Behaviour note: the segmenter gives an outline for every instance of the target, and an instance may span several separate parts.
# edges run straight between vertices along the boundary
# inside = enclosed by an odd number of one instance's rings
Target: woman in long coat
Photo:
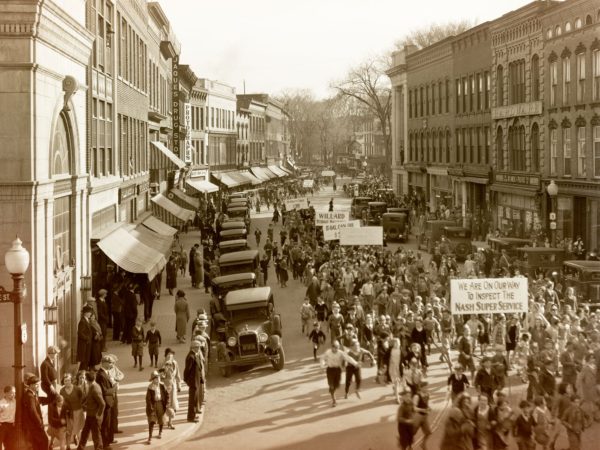
[[[179,266],[178,257],[174,254],[172,254],[167,263],[166,268],[166,286],[168,290],[170,295],[173,295],[173,289],[177,289],[177,278]]]
[[[177,297],[175,303],[174,310],[176,318],[176,332],[177,338],[179,342],[185,342],[185,337],[187,328],[187,324],[190,318],[190,314],[189,307],[188,303],[185,297],[185,292],[180,289],[177,293]]]

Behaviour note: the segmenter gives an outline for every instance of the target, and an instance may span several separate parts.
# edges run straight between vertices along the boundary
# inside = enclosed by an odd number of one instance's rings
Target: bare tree
[[[419,49],[427,47],[448,37],[457,35],[473,27],[477,24],[477,20],[463,19],[463,20],[441,24],[434,23],[425,28],[417,29],[410,32],[394,44],[397,49],[402,49],[407,45],[414,45]]]
[[[310,160],[311,147],[309,143],[315,128],[314,119],[314,106],[316,102],[312,94],[309,90],[290,90],[282,93],[278,99],[284,106],[289,118],[290,144],[290,148],[295,152],[297,156],[305,160]]]
[[[385,75],[385,71],[389,66],[388,54],[383,57],[372,58],[351,69],[343,80],[333,83],[332,86],[342,98],[350,99],[361,105],[380,122],[387,163],[387,167],[391,167],[391,88],[389,78]]]

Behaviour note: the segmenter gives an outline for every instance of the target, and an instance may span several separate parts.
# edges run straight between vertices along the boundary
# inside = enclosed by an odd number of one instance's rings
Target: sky
[[[527,4],[528,0],[231,0],[159,0],[182,47],[180,62],[191,66],[197,76],[223,82],[236,87],[238,93],[244,93],[244,81],[247,93],[263,92],[276,95],[285,90],[306,89],[312,91],[316,98],[325,98],[333,93],[329,86],[333,81],[342,79],[349,69],[364,60],[393,48],[394,43],[410,31],[426,27],[432,23],[444,23],[466,19],[475,20],[480,23],[493,19]]]

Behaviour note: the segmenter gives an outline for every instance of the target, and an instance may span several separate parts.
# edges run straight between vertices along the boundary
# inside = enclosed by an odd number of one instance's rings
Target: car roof
[[[247,239],[235,239],[237,240],[232,240],[220,242],[219,244],[219,248],[236,246],[239,245],[248,245],[248,243]]]
[[[600,270],[600,261],[575,260],[567,260],[569,261],[564,261],[564,264],[569,266],[583,269],[587,269],[591,270],[596,269]]]
[[[372,198],[373,197],[365,196],[357,196],[359,197],[354,197],[354,200],[371,200]]]
[[[444,229],[448,231],[471,231],[467,228],[458,226],[445,226]]]
[[[227,210],[228,212],[233,211],[247,211],[248,208],[245,206],[241,206],[237,207],[227,208]]]
[[[256,250],[245,250],[241,251],[228,253],[219,257],[219,263],[233,262],[238,260],[253,259],[257,257],[259,252]]]
[[[556,248],[540,247],[520,247],[516,250],[531,253],[565,253],[565,249]]]
[[[256,279],[256,275],[252,272],[246,272],[244,273],[240,273],[220,276],[213,278],[211,282],[216,285],[239,281],[253,281]]]
[[[446,224],[450,226],[456,226],[456,221],[452,220],[428,220],[427,223],[438,224]]]
[[[383,217],[387,216],[390,217],[394,217],[401,216],[406,217],[407,215],[407,213],[405,212],[387,212],[383,214]]]
[[[238,228],[245,228],[245,223],[244,221],[234,220],[229,220],[227,221],[222,223],[222,227],[226,227],[224,226],[230,227],[227,229]],[[241,226],[236,226],[236,225],[240,225]]]
[[[497,242],[512,243],[529,243],[533,242],[529,239],[520,238],[502,237],[489,237],[491,238],[487,238],[491,241]]]
[[[378,206],[384,205],[388,205],[387,204],[386,202],[378,201],[372,201],[367,204],[371,205]]]
[[[240,289],[228,292],[225,298],[225,305],[228,307],[239,305],[252,304],[263,302],[267,303],[271,295],[271,287],[266,286],[264,287],[259,287]]]

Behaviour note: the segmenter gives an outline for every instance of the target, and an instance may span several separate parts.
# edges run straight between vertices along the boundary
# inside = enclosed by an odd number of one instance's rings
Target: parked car
[[[367,225],[381,226],[381,221],[382,215],[387,212],[387,202],[373,201],[368,203],[367,212]]]
[[[239,220],[244,220],[244,222],[247,217],[249,218],[249,210],[247,206],[241,205],[239,206],[232,206],[227,208],[227,215],[229,219],[237,218]]]
[[[285,356],[282,341],[282,327],[281,316],[274,312],[274,301],[271,287],[256,287],[236,290],[228,292],[224,299],[224,309],[219,313],[215,314],[217,341],[216,347],[217,359],[217,366],[221,374],[226,377],[230,375],[234,367],[259,365],[270,362],[276,371],[283,369],[285,362]]]
[[[399,240],[403,242],[406,242],[408,238],[409,228],[409,221],[406,213],[386,213],[382,215],[382,221],[383,231],[387,240]]]
[[[471,230],[463,227],[455,226],[443,226],[443,235],[448,239],[451,253],[453,253],[457,260],[465,260],[467,256],[471,253],[472,246],[471,237]]]
[[[369,204],[373,199],[370,197],[353,197],[351,205],[351,216],[355,219],[362,219],[363,215],[363,210],[367,209]]]
[[[423,249],[432,254],[435,243],[441,240],[441,238],[444,234],[444,227],[449,226],[449,227],[456,226],[456,222],[451,220],[432,220],[425,222],[424,230],[417,237],[418,249]]]
[[[218,245],[220,255],[223,255],[229,253],[240,251],[249,250],[250,248],[247,239],[234,239],[236,240],[221,241]]]
[[[503,237],[490,237],[487,241],[490,249],[496,256],[501,254],[501,250],[506,250],[509,257],[514,258],[518,255],[517,249],[524,247],[531,247],[533,242],[532,240],[528,239],[517,238]]]
[[[517,249],[517,256],[513,263],[514,268],[519,270],[522,275],[531,275],[534,279],[538,273],[543,273],[545,277],[550,275],[554,272],[559,273],[563,267],[563,263],[566,258],[566,253],[565,249],[541,247],[523,247]]]
[[[223,275],[252,272],[258,275],[258,270],[260,270],[259,261],[259,252],[256,250],[244,250],[246,251],[241,251],[224,254],[219,257],[219,265],[220,275]]]
[[[249,272],[247,273],[242,273],[219,276],[212,279],[211,284],[212,298],[210,302],[211,326],[210,333],[212,338],[216,329],[216,324],[213,319],[215,314],[224,310],[224,299],[227,293],[234,290],[256,287],[256,274]]]
[[[600,261],[572,260],[568,260],[563,262],[563,274],[566,286],[573,287],[578,298],[581,304],[588,305],[590,309],[595,311],[600,309]]]
[[[228,221],[224,221],[221,225],[221,230],[237,229],[241,229],[246,228],[246,226],[245,222],[237,220],[226,220]]]
[[[237,228],[235,229],[228,229],[224,230],[219,233],[219,242],[231,240],[247,239],[247,232],[246,228]]]

